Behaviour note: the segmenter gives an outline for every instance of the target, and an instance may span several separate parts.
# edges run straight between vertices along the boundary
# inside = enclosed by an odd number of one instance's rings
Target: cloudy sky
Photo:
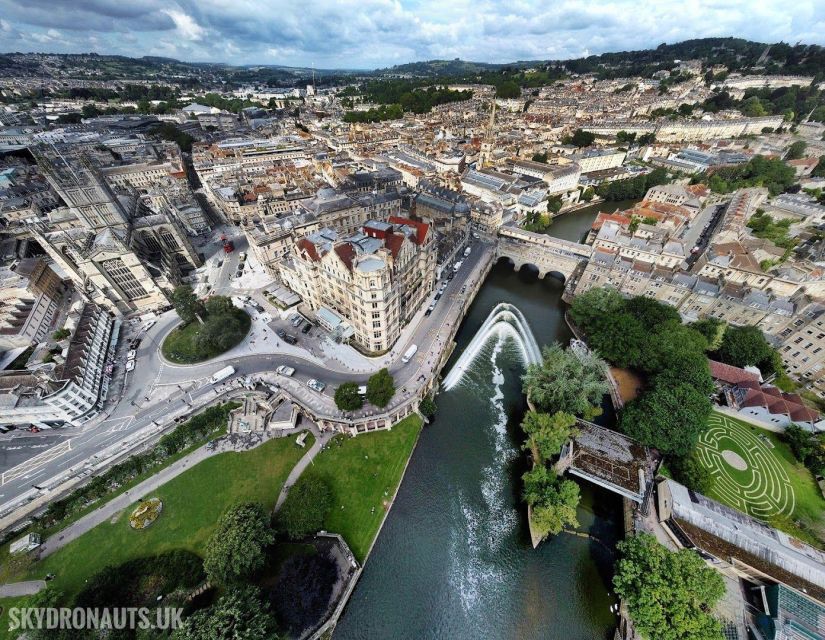
[[[459,57],[474,61],[503,62],[525,59],[562,59],[602,52],[644,48],[696,37],[734,35],[764,42],[786,41],[825,44],[825,0],[294,0],[0,0],[0,51],[87,52],[167,56],[189,61],[219,61],[244,64],[273,64],[349,68],[371,68],[427,59]]]

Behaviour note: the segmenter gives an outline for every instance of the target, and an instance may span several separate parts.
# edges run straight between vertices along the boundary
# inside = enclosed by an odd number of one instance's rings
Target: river
[[[612,549],[620,533],[620,500],[589,484],[582,484],[582,500],[578,513],[580,525],[600,542],[563,533],[533,550],[530,545],[525,510],[519,496],[521,475],[526,470],[524,457],[519,448],[523,438],[518,426],[525,410],[520,381],[522,366],[512,341],[490,339],[459,385],[437,396],[438,418],[423,431],[396,500],[334,636],[335,640],[376,639],[531,639],[598,640],[610,638],[617,618],[609,609],[615,601],[611,593]],[[501,263],[493,268],[467,315],[457,337],[456,358],[498,301],[514,303],[528,320],[539,343],[569,340],[570,334],[563,320],[562,283],[551,278],[539,281],[534,273],[515,273],[510,266]],[[563,222],[566,235],[586,232],[596,212],[583,209],[558,219],[549,233],[557,234]]]

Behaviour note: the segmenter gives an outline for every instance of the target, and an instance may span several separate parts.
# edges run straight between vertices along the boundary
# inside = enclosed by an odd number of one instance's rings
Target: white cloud
[[[162,11],[173,20],[177,33],[186,40],[195,41],[201,40],[207,31],[202,27],[189,15],[179,10],[166,9]]]

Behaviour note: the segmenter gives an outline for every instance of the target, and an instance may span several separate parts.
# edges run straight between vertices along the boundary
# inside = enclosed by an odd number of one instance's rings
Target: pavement
[[[492,258],[494,245],[474,241],[473,250],[447,288],[430,316],[425,318],[423,308],[408,325],[389,354],[375,359],[350,355],[344,360],[319,347],[312,352],[285,344],[276,337],[273,329],[253,312],[253,327],[248,338],[230,352],[210,361],[194,365],[174,365],[163,358],[159,350],[163,338],[180,321],[173,311],[161,314],[149,331],[141,333],[142,341],[137,351],[137,368],[122,377],[102,414],[81,426],[34,434],[43,438],[25,438],[13,454],[0,457],[0,516],[46,494],[66,479],[95,473],[112,460],[134,452],[173,427],[175,418],[189,415],[214,400],[216,396],[241,386],[243,378],[264,376],[275,381],[313,409],[338,417],[345,415],[334,406],[333,396],[335,388],[344,382],[364,383],[368,374],[386,365],[395,379],[397,392],[390,406],[381,410],[367,406],[355,416],[382,413],[407,399],[421,382],[433,374],[438,365],[452,327],[462,321],[469,292],[461,294],[461,286],[477,281],[487,260]],[[230,363],[237,370],[234,377],[216,386],[209,383],[210,376]],[[273,377],[274,368],[283,364],[297,369],[294,378]],[[0,450],[17,444],[18,435],[14,432],[0,436]],[[312,391],[305,384],[312,377],[328,384],[322,395]],[[402,363],[400,358],[411,344],[418,344],[418,352],[410,363]],[[261,291],[256,291],[255,300],[265,301]],[[265,308],[274,316],[272,305],[266,302]],[[125,323],[126,332],[136,329]],[[237,288],[226,292],[238,294]]]
[[[29,581],[5,584],[0,586],[0,598],[17,597],[32,595],[37,593],[47,585],[44,580],[35,580],[33,581]]]

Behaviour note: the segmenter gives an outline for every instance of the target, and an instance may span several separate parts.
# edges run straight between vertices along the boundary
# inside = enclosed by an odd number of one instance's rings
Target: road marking
[[[0,477],[0,486],[1,486],[22,476],[27,477],[25,474],[29,474],[35,469],[46,464],[70,451],[71,451],[71,440],[68,440],[22,463],[3,473]]]

